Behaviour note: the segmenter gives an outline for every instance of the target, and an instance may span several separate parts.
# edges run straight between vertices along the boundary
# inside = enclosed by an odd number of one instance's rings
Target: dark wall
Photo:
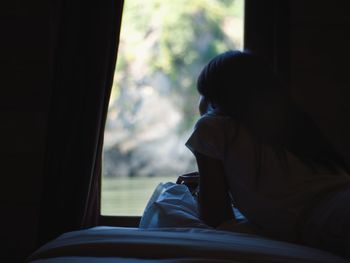
[[[291,28],[290,37],[290,76],[292,92],[294,96],[314,118],[338,150],[343,153],[350,162],[350,94],[349,90],[350,86],[350,67],[349,63],[350,59],[350,18],[346,7],[347,1],[338,0],[334,1],[312,1],[292,0],[290,3],[290,24]]]
[[[49,59],[50,43],[50,18],[49,1],[32,1],[16,0],[9,6],[0,8],[1,21],[0,25],[1,39],[1,72],[0,121],[1,125],[0,134],[1,146],[0,150],[1,172],[0,211],[1,240],[6,242],[2,255],[7,259],[0,258],[0,262],[21,262],[36,247],[38,222],[38,216],[42,179],[44,174],[47,121],[50,98],[50,63]],[[348,90],[350,85],[348,70],[349,52],[349,17],[346,13],[346,1],[313,1],[292,0],[290,4],[290,26],[289,65],[292,94],[312,115],[338,149],[350,160],[350,135],[349,114],[350,110]]]
[[[49,80],[49,1],[21,1],[2,1],[0,5],[0,30],[1,34],[0,49],[1,76],[0,81],[0,152],[1,174],[0,209],[1,213],[0,222],[1,229],[0,234],[1,245],[0,262],[21,262],[35,248],[39,205],[45,153],[45,142],[50,89]]]

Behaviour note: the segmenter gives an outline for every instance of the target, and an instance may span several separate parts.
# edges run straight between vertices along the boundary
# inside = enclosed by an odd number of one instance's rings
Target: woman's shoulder
[[[213,111],[211,112],[206,113],[200,117],[196,123],[195,127],[197,128],[201,127],[216,126],[221,126],[226,124],[230,124],[230,126],[237,126],[235,120],[230,117],[226,115],[220,114],[216,112]]]
[[[232,138],[236,138],[240,130],[240,125],[232,118],[230,116],[219,114],[215,112],[209,112],[203,115],[202,115],[195,125],[194,132],[198,137],[205,138],[209,141],[215,141],[217,144],[219,140],[224,144],[232,141]]]
[[[211,157],[217,159],[223,160],[226,146],[231,140],[227,140],[232,137],[233,137],[236,131],[233,120],[227,116],[220,115],[214,112],[208,112],[200,117],[196,124],[194,129],[191,135],[187,141],[186,145],[191,151],[203,154]]]

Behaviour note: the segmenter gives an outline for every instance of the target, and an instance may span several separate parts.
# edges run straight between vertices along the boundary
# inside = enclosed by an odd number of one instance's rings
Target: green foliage
[[[198,96],[195,86],[197,76],[203,66],[214,56],[228,49],[236,48],[233,39],[225,31],[225,23],[232,15],[243,18],[243,0],[175,0],[171,1],[157,0],[125,0],[120,47],[118,58],[117,71],[121,75],[115,80],[127,82],[136,77],[128,71],[132,64],[142,60],[146,68],[144,68],[145,79],[150,78],[159,71],[165,74],[169,79],[171,90],[169,94],[177,103],[185,117],[181,130],[187,128],[192,125],[197,113],[197,104]],[[119,93],[113,91],[114,95]]]

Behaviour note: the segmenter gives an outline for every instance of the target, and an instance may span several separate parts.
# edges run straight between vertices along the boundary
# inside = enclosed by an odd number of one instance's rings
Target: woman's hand
[[[179,176],[176,182],[178,184],[183,184],[187,186],[192,194],[196,196],[198,191],[199,181],[199,172],[195,171],[196,172],[187,173]]]

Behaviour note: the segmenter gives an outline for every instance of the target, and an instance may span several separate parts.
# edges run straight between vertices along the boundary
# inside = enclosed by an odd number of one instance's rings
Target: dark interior
[[[36,1],[16,0],[1,4],[1,88],[1,193],[0,204],[1,208],[2,244],[1,262],[21,262],[40,245],[67,231],[98,225],[111,225],[128,226],[137,225],[138,218],[100,218],[99,213],[99,181],[101,150],[103,139],[103,130],[117,52],[123,1],[72,1],[68,0]],[[338,151],[350,162],[350,92],[349,64],[350,58],[350,18],[345,0],[326,1],[274,0],[246,0],[245,47],[255,51],[268,59],[288,86],[294,98],[315,120]]]

